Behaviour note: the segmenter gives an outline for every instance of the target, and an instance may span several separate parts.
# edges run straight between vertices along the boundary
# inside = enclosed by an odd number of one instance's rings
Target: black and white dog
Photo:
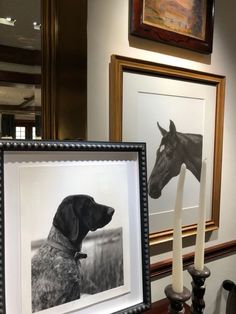
[[[53,225],[45,242],[39,249],[32,259],[32,312],[35,312],[75,300],[80,298],[80,264],[79,259],[87,257],[85,253],[81,253],[82,242],[89,231],[94,231],[107,225],[111,220],[114,213],[114,209],[104,205],[96,203],[92,197],[87,195],[72,195],[65,198],[59,206],[53,220]]]

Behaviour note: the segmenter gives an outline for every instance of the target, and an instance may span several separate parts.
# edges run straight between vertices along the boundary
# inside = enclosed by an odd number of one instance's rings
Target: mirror
[[[12,17],[10,22],[15,25],[0,24],[0,94],[5,94],[5,98],[0,99],[0,112],[4,117],[3,124],[11,128],[4,137],[14,137],[16,130],[11,130],[17,124],[15,120],[19,120],[21,125],[26,119],[31,126],[36,128],[36,137],[40,139],[40,131],[44,139],[86,139],[87,135],[87,0],[20,0],[0,0],[0,22],[5,18]],[[6,96],[16,94],[14,101]],[[25,133],[31,133],[25,129]],[[41,32],[40,29],[40,19],[41,21]],[[24,114],[19,118],[20,113]]]
[[[0,134],[1,138],[30,139],[41,139],[41,56],[40,7],[40,0],[21,0],[20,2],[15,0],[1,0],[0,5],[0,32],[1,34],[0,41]]]

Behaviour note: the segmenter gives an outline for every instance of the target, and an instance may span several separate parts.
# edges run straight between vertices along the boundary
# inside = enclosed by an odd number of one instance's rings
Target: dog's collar
[[[68,254],[74,258],[76,262],[80,259],[82,259],[87,258],[87,254],[79,251],[77,251],[71,248],[68,248],[56,242],[52,241],[48,239],[47,238],[47,243],[51,246],[55,248]]]

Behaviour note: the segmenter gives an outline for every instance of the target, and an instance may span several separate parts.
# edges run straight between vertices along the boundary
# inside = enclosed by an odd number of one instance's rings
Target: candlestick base
[[[191,295],[189,290],[185,287],[183,287],[183,291],[182,293],[178,293],[173,290],[172,285],[168,285],[165,289],[165,293],[170,302],[168,309],[168,313],[171,314],[183,314],[185,311],[184,306],[184,302],[185,302],[190,299],[190,297]]]
[[[192,298],[191,313],[196,314],[203,314],[205,306],[204,296],[205,292],[205,281],[210,275],[210,271],[205,265],[202,271],[197,270],[193,265],[192,265],[188,267],[188,271],[191,276],[193,280],[191,284],[192,284]]]

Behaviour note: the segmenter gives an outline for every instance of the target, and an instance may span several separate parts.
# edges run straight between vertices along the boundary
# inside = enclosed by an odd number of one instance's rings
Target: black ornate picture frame
[[[0,146],[1,183],[0,196],[0,230],[1,250],[0,265],[1,313],[48,313],[55,307],[57,313],[65,314],[70,312],[77,313],[140,313],[150,308],[149,243],[148,209],[146,179],[146,147],[144,143],[125,143],[46,141],[1,141]],[[71,274],[76,277],[74,273],[76,267],[80,280],[78,288],[70,290]],[[94,268],[95,260],[101,263]],[[62,300],[57,303],[51,303],[52,300]],[[43,300],[37,297],[43,294]],[[53,277],[53,285],[49,284]],[[54,279],[55,271],[57,275]]]

